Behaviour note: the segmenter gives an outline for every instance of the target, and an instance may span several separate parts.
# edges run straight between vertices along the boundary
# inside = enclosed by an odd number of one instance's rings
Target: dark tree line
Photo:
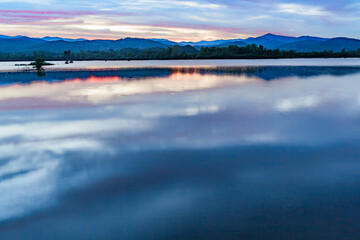
[[[215,59],[265,59],[290,58],[332,58],[355,57],[360,57],[360,48],[356,51],[346,51],[344,48],[341,52],[327,51],[319,52],[315,51],[309,52],[297,52],[293,50],[265,49],[262,45],[258,46],[253,44],[243,47],[234,46],[222,47],[206,47],[201,49],[198,55],[198,58],[210,59],[214,58]]]
[[[50,60],[63,60],[67,61],[78,60],[134,60],[139,59],[143,60],[152,59],[265,59],[288,58],[332,58],[355,57],[360,57],[360,48],[356,51],[347,51],[344,49],[340,52],[327,51],[319,52],[297,52],[293,50],[285,51],[287,50],[271,49],[267,49],[262,46],[257,46],[253,44],[247,46],[241,47],[234,45],[223,47],[204,47],[198,50],[191,46],[177,46],[177,45],[166,48],[153,48],[142,50],[134,48],[127,48],[119,50],[110,49],[106,51],[83,51],[75,52],[68,50],[61,53],[55,53],[43,51],[38,51],[30,53],[0,53],[0,60],[6,61],[13,60],[33,60],[39,58]]]

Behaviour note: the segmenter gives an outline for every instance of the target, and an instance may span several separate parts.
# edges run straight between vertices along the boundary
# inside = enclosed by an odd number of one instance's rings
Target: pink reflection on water
[[[137,95],[167,93],[172,94],[186,91],[205,90],[231,86],[259,80],[255,77],[248,77],[244,75],[235,77],[230,75],[202,74],[198,71],[185,71],[175,68],[170,75],[161,77],[148,77],[132,78],[117,76],[92,76],[85,78],[78,77],[57,82],[38,81],[27,84],[13,84],[0,87],[0,110],[6,111],[30,109],[65,108],[112,104],[117,104],[122,102],[125,97]]]

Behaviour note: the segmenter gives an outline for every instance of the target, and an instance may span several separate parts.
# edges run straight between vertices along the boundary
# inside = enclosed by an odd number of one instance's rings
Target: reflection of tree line
[[[190,74],[194,74],[205,75],[209,74],[220,75],[229,75],[238,76],[242,75],[251,76],[255,76],[267,81],[272,80],[279,78],[295,76],[298,77],[311,77],[315,76],[326,75],[341,76],[360,72],[360,67],[346,67],[330,66],[326,67],[316,66],[245,66],[241,67],[226,67],[192,68],[173,68],[173,73]]]
[[[117,77],[122,80],[128,81],[135,80],[145,80],[151,78],[167,78],[174,74],[222,75],[227,75],[238,76],[242,75],[249,76],[255,76],[267,81],[281,78],[294,76],[301,77],[308,77],[324,75],[328,75],[341,76],[356,73],[360,73],[360,67],[314,67],[292,66],[245,66],[243,67],[202,67],[196,68],[192,67],[166,68],[130,68],[118,70],[80,71],[65,71],[55,72],[51,71],[47,72],[46,76],[42,75],[42,80],[50,82],[54,82],[76,79],[85,81],[92,77]],[[16,72],[12,73],[6,73],[0,74],[0,82],[4,84],[13,83],[28,83],[39,80],[35,75],[25,72]],[[42,73],[42,64],[38,72]]]

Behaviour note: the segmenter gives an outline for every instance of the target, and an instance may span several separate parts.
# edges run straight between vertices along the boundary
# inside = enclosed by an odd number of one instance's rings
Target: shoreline
[[[212,60],[210,61],[232,60],[236,61],[237,60],[297,60],[302,59],[300,60],[310,59],[308,60],[317,59],[360,59],[360,57],[328,57],[330,58],[322,57],[294,57],[292,58],[182,58],[160,59],[148,59],[144,58],[134,59],[123,59],[125,58],[117,59],[99,59],[95,58],[91,59],[78,59],[74,58],[70,59],[58,58],[51,58],[53,59],[43,58],[48,62],[63,62],[72,60],[78,62],[95,61],[114,62],[118,61],[120,62],[143,61],[205,61]],[[23,60],[15,59],[0,59],[0,63],[7,62],[32,62],[35,60],[33,59],[21,59]]]
[[[126,69],[142,69],[165,68],[200,68],[243,67],[279,66],[295,66],[342,67],[360,67],[360,58],[315,58],[307,59],[300,58],[295,59],[290,59],[210,59],[199,59],[195,60],[191,59],[185,60],[145,60],[123,61],[96,60],[88,61],[75,61],[66,65],[64,61],[47,61],[55,65],[44,66],[44,70],[47,72],[60,71],[110,71]],[[30,66],[14,66],[20,62],[20,61],[0,61],[0,73],[27,72],[35,72],[37,71]],[[29,63],[32,61],[22,61],[24,63]]]

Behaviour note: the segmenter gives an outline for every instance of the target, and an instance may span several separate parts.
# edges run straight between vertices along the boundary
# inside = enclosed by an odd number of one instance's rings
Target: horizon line
[[[59,38],[73,40],[80,40],[78,41],[85,40],[91,41],[98,40],[107,40],[114,41],[129,38],[137,39],[156,40],[166,40],[177,43],[184,43],[188,42],[190,43],[205,42],[209,42],[221,40],[227,41],[230,40],[246,40],[250,38],[256,38],[268,35],[271,35],[287,37],[299,38],[302,37],[312,37],[328,39],[339,38],[345,38],[359,40],[358,38],[339,36],[332,37],[328,37],[309,35],[300,35],[298,36],[281,34],[277,33],[268,32],[264,34],[255,35],[247,38],[222,38],[210,40],[198,40],[200,41],[193,40],[181,41],[173,40],[166,38],[161,38],[153,37],[155,38],[150,37],[146,38],[138,37],[133,37],[111,38],[104,38],[72,37],[68,37],[66,36],[62,37],[61,35],[53,36],[47,35],[38,37],[18,34],[19,35],[12,35],[0,34],[0,36],[4,36],[12,38],[19,37],[25,37],[37,39],[52,38]]]

